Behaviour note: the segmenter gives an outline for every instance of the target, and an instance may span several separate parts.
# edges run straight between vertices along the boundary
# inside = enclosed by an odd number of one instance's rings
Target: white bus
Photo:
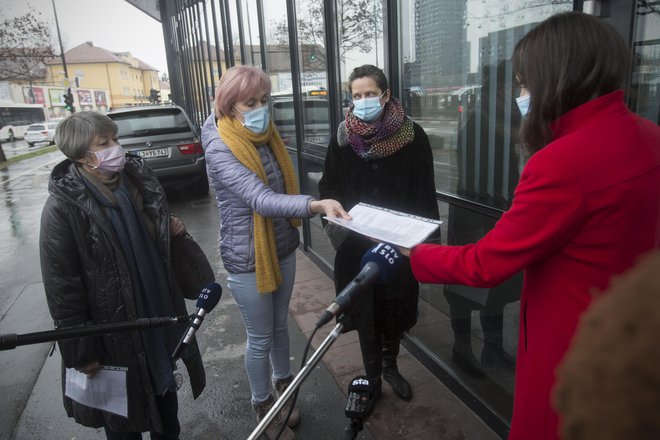
[[[45,109],[42,104],[28,104],[16,103],[4,100],[0,100],[0,141],[13,141],[23,137],[26,130],[30,124],[47,121]]]

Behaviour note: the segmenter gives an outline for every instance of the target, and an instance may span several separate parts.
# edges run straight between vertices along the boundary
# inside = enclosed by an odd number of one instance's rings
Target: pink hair
[[[215,114],[217,118],[231,115],[232,108],[236,103],[247,99],[252,96],[256,90],[265,89],[267,93],[270,93],[271,85],[269,76],[261,69],[253,66],[239,65],[228,69],[224,75],[222,75],[215,92]]]

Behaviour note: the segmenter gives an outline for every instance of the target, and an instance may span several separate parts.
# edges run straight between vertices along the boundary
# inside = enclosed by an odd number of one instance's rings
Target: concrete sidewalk
[[[249,387],[243,364],[245,338],[244,327],[237,308],[230,294],[226,292],[215,310],[209,315],[198,333],[207,373],[207,388],[198,400],[193,400],[185,377],[183,387],[179,392],[182,432],[181,439],[218,440],[248,438],[255,426],[254,416],[249,403]],[[395,398],[388,384],[383,384],[383,396],[357,438],[385,440],[396,439],[499,440],[498,436],[492,431],[433,375],[403,348],[399,363],[402,374],[412,383],[415,395],[410,403]],[[356,332],[348,332],[336,341],[301,387],[298,402],[303,418],[302,425],[295,430],[298,439],[310,440],[343,439],[348,420],[344,415],[348,381],[363,372]],[[106,438],[103,431],[82,427],[66,416],[62,405],[59,351],[47,358],[12,437],[16,440],[53,439],[93,440]],[[333,281],[302,253],[298,250],[296,283],[290,308],[290,328],[293,365],[298,370],[304,347],[319,315],[334,298]],[[322,328],[312,341],[315,348],[323,341],[333,327],[332,323]],[[225,284],[222,272],[219,282]]]
[[[476,440],[499,440],[498,436],[418,361],[402,347],[398,362],[400,372],[411,384],[415,396],[409,403],[395,397],[388,383],[383,382],[383,394],[373,413],[366,422],[367,428],[377,440],[411,439]],[[335,297],[334,282],[300,251],[298,253],[296,281],[290,309],[291,314],[305,336],[311,335],[318,317]],[[342,335],[327,352],[322,360],[342,392],[346,394],[349,381],[354,377],[364,373],[357,334],[353,331]],[[335,324],[330,323],[320,330],[311,342],[316,349]]]

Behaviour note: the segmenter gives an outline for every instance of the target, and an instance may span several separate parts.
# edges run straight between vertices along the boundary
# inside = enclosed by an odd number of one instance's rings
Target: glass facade
[[[634,54],[630,69],[628,88],[629,107],[649,119],[660,122],[660,15],[651,2],[610,1],[600,9],[596,2],[577,0],[376,0],[208,0],[202,1],[166,0],[160,2],[167,47],[173,100],[187,109],[200,124],[212,108],[213,90],[225,69],[238,64],[256,65],[268,72],[272,85],[271,114],[290,152],[304,193],[316,196],[328,144],[351,101],[346,82],[353,68],[367,63],[382,67],[389,79],[391,92],[402,101],[406,113],[425,129],[432,146],[443,243],[457,245],[476,242],[488,232],[510,205],[525,159],[517,135],[521,119],[515,100],[519,93],[510,59],[515,44],[538,23],[557,12],[585,9],[611,23],[625,36]],[[518,330],[519,300],[522,276],[518,274],[501,285],[487,290],[454,285],[422,285],[418,324],[407,334],[406,345],[499,434],[505,437],[511,415]],[[320,217],[305,221],[301,232],[306,253],[330,274],[335,253],[323,233]]]

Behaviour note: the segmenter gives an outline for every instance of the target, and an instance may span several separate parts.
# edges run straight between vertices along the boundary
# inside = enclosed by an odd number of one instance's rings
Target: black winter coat
[[[435,219],[439,218],[435,189],[433,159],[429,140],[421,126],[414,122],[414,138],[412,142],[389,156],[383,158],[365,161],[356,154],[349,144],[339,145],[337,136],[333,137],[326,156],[323,175],[319,183],[320,199],[330,198],[338,200],[347,211],[360,202]],[[412,274],[407,258],[400,273],[388,283],[376,285],[359,296],[351,316],[346,322],[345,331],[354,329],[374,335],[386,331],[393,333],[402,332],[416,325],[419,286]],[[375,244],[361,235],[351,232],[337,249],[334,264],[335,291],[340,292],[359,272],[362,255]],[[339,134],[345,130],[343,121],[338,130]]]
[[[56,328],[129,321],[138,319],[129,270],[121,246],[112,225],[99,204],[86,187],[79,169],[68,159],[53,168],[49,183],[50,196],[47,200],[42,213],[40,239],[41,268],[48,305]],[[83,425],[97,428],[105,425],[116,432],[162,430],[162,423],[155,401],[141,336],[138,331],[111,333],[97,336],[59,341],[63,363],[62,374],[64,388],[65,368],[79,368],[97,360],[103,365],[127,366],[128,418],[91,408],[64,397],[64,404],[67,414]],[[170,256],[169,208],[163,190],[152,171],[138,158],[127,158],[124,174],[142,195],[145,212],[154,224],[158,251],[165,262],[177,315],[188,315],[185,302],[173,280]],[[205,374],[199,350],[195,342],[184,354],[184,361],[188,370],[193,393],[196,398],[205,387]],[[182,323],[181,334],[187,328]]]

